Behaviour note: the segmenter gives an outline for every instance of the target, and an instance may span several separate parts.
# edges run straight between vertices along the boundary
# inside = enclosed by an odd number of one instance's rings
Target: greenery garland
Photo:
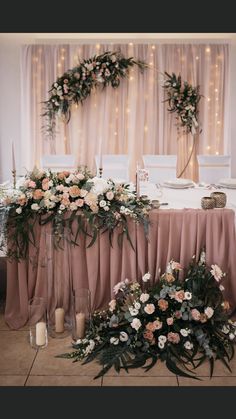
[[[169,107],[168,111],[172,113],[176,113],[177,125],[178,129],[180,127],[184,128],[185,132],[188,133],[196,134],[197,130],[199,126],[198,118],[199,110],[198,105],[202,95],[199,94],[200,86],[195,87],[185,81],[183,83],[181,76],[174,73],[171,75],[166,72],[164,72],[166,79],[164,82],[163,87],[167,93],[168,98],[163,102],[168,102]]]
[[[215,360],[219,359],[231,371],[229,361],[233,358],[236,333],[236,323],[228,319],[229,303],[224,300],[222,281],[225,275],[217,265],[207,267],[205,261],[205,253],[203,252],[198,263],[193,258],[185,277],[181,280],[179,273],[182,269],[179,263],[171,260],[166,271],[152,287],[148,285],[151,275],[147,272],[142,279],[142,284],[126,280],[119,283],[114,287],[115,298],[111,300],[107,309],[93,314],[91,323],[84,338],[78,340],[73,344],[74,352],[61,354],[56,357],[73,359],[73,362],[84,360],[84,364],[97,359],[102,368],[95,378],[101,377],[113,366],[117,372],[124,368],[127,373],[130,368],[143,367],[146,372],[159,361],[165,362],[168,369],[173,373],[182,376],[198,379],[195,375],[195,369],[206,360],[210,363],[210,377],[213,373]]]
[[[49,135],[53,137],[55,133],[56,119],[56,115],[62,117],[65,122],[69,122],[71,114],[71,108],[72,104],[78,104],[83,102],[91,93],[92,89],[102,86],[104,87],[110,85],[114,88],[118,87],[122,78],[128,77],[129,73],[129,69],[135,65],[142,71],[147,67],[147,64],[139,60],[135,60],[133,57],[125,58],[120,51],[116,52],[107,51],[100,55],[95,55],[91,58],[85,59],[77,66],[66,72],[53,83],[49,92],[51,93],[49,100],[45,101],[45,111],[43,115],[47,118],[46,130]]]

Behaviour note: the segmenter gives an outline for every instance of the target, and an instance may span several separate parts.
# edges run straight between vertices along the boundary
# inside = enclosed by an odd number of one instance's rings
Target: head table
[[[165,270],[168,262],[172,259],[180,262],[183,267],[187,268],[194,254],[198,258],[204,246],[206,253],[206,265],[218,264],[226,275],[224,282],[224,295],[230,304],[231,314],[236,308],[236,279],[235,268],[236,246],[234,205],[236,204],[236,191],[225,190],[228,198],[227,207],[222,209],[202,210],[199,205],[201,196],[209,195],[211,191],[194,188],[182,190],[174,190],[165,188],[161,192],[150,185],[148,195],[153,199],[158,199],[162,202],[168,202],[168,206],[151,210],[149,231],[147,240],[142,226],[129,221],[129,230],[134,250],[125,236],[121,246],[117,242],[119,227],[115,230],[111,247],[107,232],[99,234],[94,244],[88,248],[90,238],[81,235],[79,247],[68,244],[62,251],[69,254],[67,261],[71,276],[73,288],[80,287],[90,288],[91,296],[92,310],[103,308],[114,297],[113,290],[114,285],[120,281],[126,279],[141,281],[142,275],[149,271],[151,275],[151,282],[155,282]],[[44,262],[45,256],[45,231],[50,231],[50,224],[40,226],[36,223],[34,227],[37,246],[29,245],[29,256],[26,260],[7,262],[7,295],[5,313],[5,321],[12,329],[17,329],[25,325],[28,319],[28,300],[35,296],[42,296],[47,298],[47,270]],[[62,258],[58,255],[57,270],[61,269]]]

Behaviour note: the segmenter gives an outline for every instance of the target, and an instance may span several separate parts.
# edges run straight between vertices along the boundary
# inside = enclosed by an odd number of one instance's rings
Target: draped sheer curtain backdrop
[[[225,154],[230,152],[229,147],[229,49],[228,43],[154,44],[83,44],[57,44],[55,45],[45,44],[23,45],[21,59],[22,147],[24,151],[22,166],[31,170],[35,164],[40,165],[40,159],[43,154],[75,154],[77,165],[86,165],[95,172],[95,156],[98,152],[99,142],[102,138],[102,154],[128,154],[130,158],[130,178],[134,180],[136,164],[141,163],[143,154],[178,154],[178,174],[181,171],[191,151],[193,139],[191,135],[183,135],[178,138],[175,115],[168,113],[165,93],[162,87],[164,72],[180,74],[183,80],[195,85],[200,85],[200,92],[203,96],[200,102],[200,112],[199,116],[202,130],[201,134],[196,136],[196,146],[189,166],[183,177],[198,180],[197,154]],[[54,142],[47,139],[42,131],[43,117],[43,102],[49,98],[48,92],[56,78],[75,66],[82,60],[107,51],[116,51],[120,49],[125,56],[143,60],[151,67],[142,73],[135,67],[131,69],[129,79],[123,79],[117,90],[110,87],[94,90],[82,105],[73,105],[71,120],[67,125],[58,120],[56,138]]]

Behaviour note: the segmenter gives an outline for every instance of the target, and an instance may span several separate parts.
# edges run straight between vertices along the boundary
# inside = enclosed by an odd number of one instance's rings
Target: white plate
[[[230,178],[226,179],[220,179],[218,182],[218,184],[222,186],[236,188],[236,179],[234,178]]]
[[[185,189],[194,187],[194,184],[184,185],[176,185],[164,184],[161,186],[174,189]]]
[[[222,188],[232,189],[236,189],[236,186],[232,185],[226,185],[221,183],[217,183],[217,186],[220,186]]]
[[[164,185],[172,186],[177,187],[186,187],[193,186],[194,184],[192,180],[186,179],[181,179],[175,178],[177,179],[172,179],[165,181],[164,180]]]

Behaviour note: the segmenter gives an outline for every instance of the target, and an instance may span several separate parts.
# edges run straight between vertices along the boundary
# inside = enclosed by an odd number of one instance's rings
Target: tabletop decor
[[[222,283],[225,275],[217,264],[207,268],[205,261],[205,254],[203,251],[197,263],[194,256],[183,280],[180,274],[182,268],[179,263],[171,260],[165,272],[154,285],[149,286],[150,274],[146,273],[142,278],[142,283],[125,280],[115,285],[114,290],[115,295],[108,308],[102,311],[95,312],[92,318],[92,326],[83,339],[79,339],[73,345],[74,351],[56,356],[59,357],[73,359],[73,362],[84,359],[84,364],[96,359],[103,367],[95,378],[102,376],[113,366],[117,372],[124,368],[127,372],[131,368],[142,367],[147,371],[155,365],[158,360],[165,362],[168,369],[175,374],[182,376],[198,379],[195,375],[194,369],[208,359],[210,366],[210,376],[212,376],[216,359],[221,360],[230,371],[229,362],[234,355],[234,347],[236,332],[236,322],[229,321],[227,313],[230,305],[224,299],[222,292],[224,288]]]
[[[219,191],[215,192],[212,192],[210,196],[215,199],[215,207],[218,208],[224,208],[226,205],[227,200],[227,196],[224,192],[220,192]]]
[[[136,60],[132,57],[126,58],[122,55],[120,51],[113,52],[107,51],[100,55],[96,55],[88,59],[84,59],[79,65],[67,71],[53,83],[49,92],[51,97],[44,103],[45,107],[45,111],[43,115],[47,119],[46,129],[48,134],[53,137],[55,133],[56,116],[60,116],[64,121],[68,123],[70,119],[71,109],[71,105],[82,103],[91,93],[93,89],[99,86],[105,87],[110,84],[114,89],[118,87],[122,78],[127,78],[129,74],[129,69],[135,65],[142,71],[148,66],[142,61]]]
[[[206,210],[208,209],[212,209],[215,208],[216,204],[215,198],[211,196],[209,197],[202,197],[201,200],[201,207]]]
[[[6,229],[8,248],[8,256],[19,259],[27,256],[29,242],[35,244],[34,225],[37,221],[42,226],[52,221],[55,245],[59,245],[65,228],[71,232],[71,240],[74,245],[78,244],[80,234],[85,234],[90,239],[89,248],[95,242],[99,231],[103,232],[108,231],[111,245],[114,228],[120,227],[119,241],[121,245],[124,234],[132,245],[128,229],[128,217],[136,223],[142,224],[147,235],[149,222],[148,215],[151,208],[151,202],[147,199],[137,198],[136,193],[131,184],[117,185],[111,180],[95,177],[85,168],[80,168],[76,171],[72,172],[65,171],[61,172],[42,171],[36,168],[32,172],[28,172],[21,180],[16,189],[9,191],[4,197],[2,202],[8,210]],[[77,226],[74,230],[73,224]]]

